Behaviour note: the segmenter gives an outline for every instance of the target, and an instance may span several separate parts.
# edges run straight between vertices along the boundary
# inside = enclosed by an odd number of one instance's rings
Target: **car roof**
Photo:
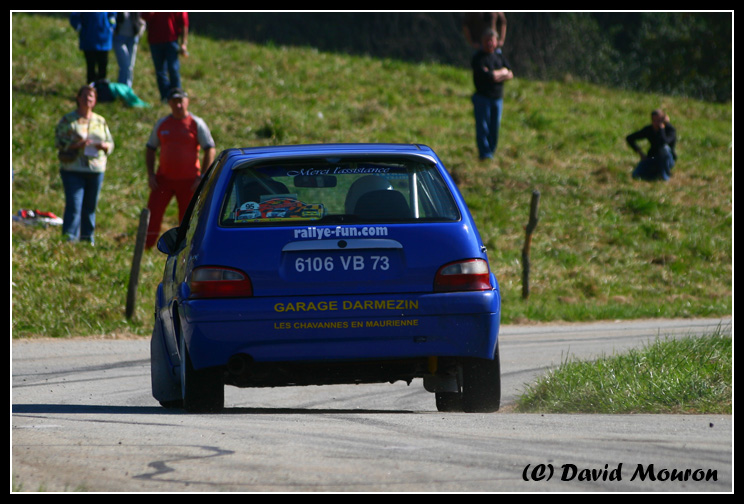
[[[221,156],[237,157],[243,160],[259,160],[265,158],[300,157],[309,156],[385,154],[383,155],[403,155],[424,157],[434,162],[436,157],[431,148],[425,145],[417,144],[371,143],[332,143],[330,144],[307,144],[268,146],[242,148],[233,148],[223,151]]]

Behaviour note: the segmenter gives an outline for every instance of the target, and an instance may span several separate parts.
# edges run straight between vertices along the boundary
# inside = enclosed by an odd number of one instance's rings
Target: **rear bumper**
[[[255,362],[293,362],[360,361],[436,356],[492,358],[497,344],[500,319],[500,298],[498,289],[488,291],[407,295],[321,296],[203,300],[187,300],[180,305],[182,329],[195,369],[226,365],[232,355],[247,354]]]

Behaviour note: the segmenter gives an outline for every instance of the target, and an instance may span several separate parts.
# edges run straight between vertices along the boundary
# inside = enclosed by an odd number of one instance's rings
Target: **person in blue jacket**
[[[113,34],[116,23],[116,12],[72,12],[69,19],[72,27],[79,32],[79,49],[84,52],[87,69],[86,85],[106,78],[108,59],[108,54],[112,47]]]

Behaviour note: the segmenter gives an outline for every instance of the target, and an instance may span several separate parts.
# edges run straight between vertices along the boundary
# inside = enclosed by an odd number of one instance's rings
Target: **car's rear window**
[[[295,225],[300,221],[313,221],[317,223],[456,221],[461,217],[451,193],[434,165],[407,160],[341,159],[277,162],[234,168],[232,180],[225,195],[220,225],[228,226]]]

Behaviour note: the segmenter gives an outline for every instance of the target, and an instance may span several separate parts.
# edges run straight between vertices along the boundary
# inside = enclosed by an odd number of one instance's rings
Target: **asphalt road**
[[[29,491],[172,492],[733,492],[733,423],[730,415],[549,415],[512,413],[510,406],[526,384],[570,355],[585,359],[637,346],[657,338],[732,330],[731,319],[716,319],[503,327],[500,338],[503,380],[502,411],[492,414],[438,413],[432,395],[424,391],[420,380],[407,384],[250,389],[226,388],[226,411],[218,415],[193,415],[161,408],[150,395],[149,340],[13,340],[12,345],[12,489]]]

